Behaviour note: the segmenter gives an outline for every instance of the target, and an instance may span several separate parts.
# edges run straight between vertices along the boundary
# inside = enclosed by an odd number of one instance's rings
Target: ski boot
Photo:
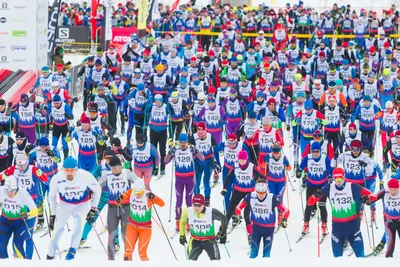
[[[321,226],[322,235],[324,236],[328,235],[327,223],[325,223],[323,222]]]
[[[303,235],[307,235],[305,234],[309,233],[309,222],[304,222],[304,224],[303,229],[301,234]]]
[[[371,223],[375,222],[376,218],[376,208],[374,207],[372,208],[371,209]]]
[[[376,255],[377,255],[384,249],[385,243],[384,243],[381,241],[373,250],[373,254]]]
[[[122,128],[120,133],[121,135],[121,136],[125,135],[125,130],[126,129]]]
[[[232,219],[232,226],[234,227],[238,226],[241,222],[242,220],[242,216],[240,215],[238,216],[233,216]]]
[[[213,184],[218,184],[219,180],[219,174],[218,173],[214,171],[213,182]]]
[[[116,242],[115,245],[115,252],[118,252],[120,250],[120,246],[118,242]]]
[[[165,175],[165,170],[161,170],[160,173],[161,177],[163,175]]]
[[[209,207],[210,205],[210,197],[205,197],[205,206]]]
[[[80,241],[80,245],[78,246],[82,246],[86,243],[87,239],[83,239],[83,237]]]
[[[35,231],[41,230],[43,227],[44,223],[44,219],[43,215],[39,216],[38,217],[38,221],[36,225]]]
[[[180,221],[178,218],[176,221],[176,225],[175,229],[178,233],[180,230]]]
[[[46,260],[54,260],[55,257],[50,257],[52,256],[47,255]]]
[[[70,248],[67,255],[66,256],[65,260],[71,260],[75,258],[76,250],[75,248]]]
[[[361,222],[363,218],[363,210],[361,210],[359,214],[359,218]]]

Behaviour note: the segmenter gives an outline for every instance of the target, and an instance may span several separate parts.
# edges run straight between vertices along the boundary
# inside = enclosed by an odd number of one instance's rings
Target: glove
[[[215,162],[214,161],[212,169],[216,172],[219,173],[221,173],[221,166],[219,165]]]
[[[183,245],[187,244],[186,236],[185,235],[181,235],[179,239],[180,244]]]
[[[81,122],[79,121],[77,121],[76,124],[77,127],[80,127],[81,126]]]
[[[345,120],[342,122],[342,127],[346,127],[346,126],[348,122],[349,121]]]
[[[289,131],[290,131],[291,127],[290,128],[290,124],[287,124],[286,126],[286,130]]]
[[[110,136],[106,135],[103,137],[104,141],[107,141],[109,137]]]
[[[264,109],[260,109],[258,113],[261,117],[264,113]]]
[[[29,217],[27,213],[23,212],[20,213],[20,218],[26,221],[26,219],[27,221]]]
[[[336,150],[334,153],[334,158],[337,159],[339,155],[339,151]]]
[[[367,165],[367,163],[363,162],[365,161],[359,160],[358,162],[361,167],[365,168]]]
[[[320,190],[316,190],[318,191],[314,192],[313,196],[318,199],[322,198],[323,196],[322,192]]]
[[[380,182],[379,186],[380,190],[384,189],[384,181],[380,181]]]
[[[40,103],[36,103],[36,111],[40,111],[41,107],[41,104]]]
[[[275,110],[270,113],[274,116],[278,116],[278,112]]]
[[[386,163],[385,165],[387,170],[388,169],[390,168],[390,163]]]
[[[41,170],[39,169],[37,169],[36,172],[37,177],[41,177],[43,174]]]
[[[168,153],[171,155],[174,155],[176,151],[176,148],[173,146],[172,146],[169,151]]]
[[[157,176],[159,172],[159,167],[157,166],[158,167],[154,167],[152,175],[155,176]]]
[[[224,196],[226,195],[227,191],[228,190],[224,189],[221,191],[221,195]]]
[[[174,145],[172,138],[168,138],[168,145],[171,147],[175,146]]]
[[[55,221],[56,217],[55,215],[51,215],[50,217],[49,224],[48,226],[51,231],[55,230],[54,229]]]
[[[66,139],[65,137],[66,142],[71,142],[72,140],[72,138],[70,134],[67,134]]]
[[[298,168],[296,170],[296,178],[300,179],[302,174],[302,170]]]
[[[151,192],[150,192],[146,194],[147,198],[151,200],[154,199],[155,195]]]
[[[226,231],[223,231],[220,227],[220,229],[217,234],[217,238],[218,238],[220,243],[223,244],[227,243],[226,242],[227,236]]]
[[[98,137],[97,141],[100,146],[103,146],[105,142],[103,138],[101,136],[99,137]]]
[[[122,148],[119,148],[118,151],[119,154],[124,154],[124,152]]]
[[[364,196],[364,194],[361,198],[362,203],[364,204],[371,205],[371,202],[368,196]]]
[[[285,218],[283,218],[281,222],[281,227],[283,228],[287,228],[287,219]]]
[[[196,154],[198,151],[195,146],[190,146],[190,152],[194,154]]]
[[[120,195],[116,197],[116,200],[115,200],[118,205],[122,202],[122,195]]]
[[[86,221],[90,224],[93,224],[95,221],[96,216],[97,218],[98,212],[97,208],[93,208],[93,206],[87,215]]]
[[[75,131],[75,127],[71,126],[69,129],[70,132],[74,132]]]
[[[321,130],[323,130],[321,129],[325,126],[321,123],[319,124],[318,125],[318,129]]]
[[[54,157],[55,155],[53,151],[49,149],[48,150],[47,148],[46,153],[49,157]]]
[[[29,154],[30,152],[33,148],[33,146],[32,145],[28,145],[24,148],[26,149],[24,150],[26,154]]]
[[[95,137],[97,137],[99,135],[97,131],[92,131],[92,135]]]
[[[126,123],[127,121],[128,123],[128,116],[126,114],[124,118]]]
[[[306,188],[307,185],[305,177],[303,180],[302,178],[302,185],[301,186],[302,188]]]

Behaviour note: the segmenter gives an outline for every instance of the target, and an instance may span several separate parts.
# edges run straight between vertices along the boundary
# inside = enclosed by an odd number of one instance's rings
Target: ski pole
[[[184,252],[186,260],[188,260],[187,249],[186,243],[184,246]]]
[[[171,177],[170,190],[170,202],[169,213],[169,217],[168,222],[171,222],[172,206],[172,199],[173,183],[173,175],[175,167],[175,159],[173,164]]]
[[[153,201],[154,200],[151,200],[153,208],[159,221],[165,236],[167,240],[173,254],[176,260],[177,262],[178,260],[169,239],[167,235],[164,227],[158,213]]]
[[[320,258],[320,244],[321,246],[320,241],[320,226],[319,228],[320,220],[320,215],[319,202],[317,202],[317,225],[318,241],[317,239],[318,245],[318,258]]]
[[[287,179],[288,180],[290,185],[292,189],[292,191],[295,191],[295,188],[294,188],[291,180],[288,174],[288,172],[286,169],[285,171]]]
[[[226,245],[225,243],[224,246],[228,256],[228,258],[231,258],[230,254]]]
[[[305,212],[302,193],[301,183],[299,183],[299,188],[300,194],[299,192],[301,200],[301,205],[303,214],[303,218],[304,218]]]
[[[109,261],[110,259],[110,257],[106,248],[102,240],[101,239],[99,234],[98,233],[96,228],[94,226],[93,229],[95,232],[95,233],[99,240],[101,244],[101,245],[103,248],[105,252],[108,257]]]
[[[40,261],[41,259],[41,258],[39,254],[38,250],[34,241],[33,242],[33,238],[30,232],[29,227],[27,223],[26,219],[23,219],[24,223],[28,233],[29,237],[32,241],[35,251]]]
[[[373,247],[371,245],[371,238],[369,230],[367,215],[365,207],[364,208],[364,214],[366,226],[367,229],[368,239],[371,250],[373,250]]]
[[[290,241],[287,233],[286,228],[284,228],[284,230],[287,242],[288,242],[289,250],[289,252],[292,252],[292,249]]]

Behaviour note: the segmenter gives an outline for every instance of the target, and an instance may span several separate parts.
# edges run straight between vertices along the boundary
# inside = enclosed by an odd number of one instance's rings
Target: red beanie
[[[199,128],[203,130],[206,130],[206,125],[204,121],[200,121],[197,125],[198,130]]]
[[[228,135],[228,140],[237,140],[237,137],[235,133],[232,133]]]
[[[348,127],[349,130],[353,129],[357,130],[357,127],[355,123],[350,123]]]
[[[344,176],[344,171],[343,169],[339,167],[340,168],[335,168],[333,171],[332,175],[334,179],[337,178],[343,178]]]
[[[245,150],[241,150],[238,154],[238,160],[248,160],[248,155],[246,151]]]
[[[90,124],[90,118],[86,116],[82,116],[80,120],[82,124],[87,123],[85,124]]]
[[[399,181],[396,179],[393,179],[389,180],[388,184],[388,188],[397,189],[399,188]]]

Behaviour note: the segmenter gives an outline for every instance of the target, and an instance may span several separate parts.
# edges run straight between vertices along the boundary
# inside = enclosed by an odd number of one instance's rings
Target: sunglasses
[[[91,115],[97,114],[97,112],[89,112],[89,114],[93,114]]]
[[[334,181],[337,182],[342,182],[344,179],[344,177],[340,178],[334,178]]]
[[[201,207],[203,205],[201,204],[193,204],[194,207]]]
[[[25,138],[16,138],[16,141],[21,141],[25,140]]]
[[[317,154],[315,153],[320,153],[320,150],[313,150],[312,153]]]
[[[16,192],[17,189],[11,189],[6,187],[5,189],[7,191],[5,192],[12,193]]]

